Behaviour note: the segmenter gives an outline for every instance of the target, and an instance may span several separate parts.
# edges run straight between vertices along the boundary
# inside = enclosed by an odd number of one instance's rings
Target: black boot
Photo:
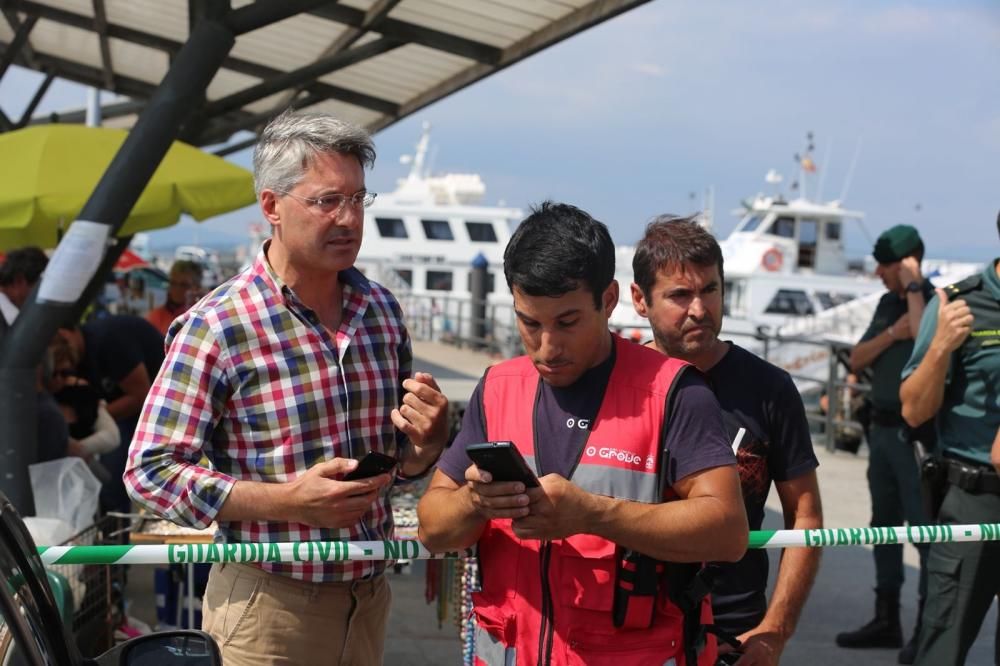
[[[867,624],[855,631],[839,633],[836,637],[836,642],[838,646],[846,648],[899,648],[903,645],[899,611],[899,591],[892,591],[876,590],[875,618]]]
[[[918,613],[914,631],[910,639],[899,653],[897,660],[899,664],[913,664],[917,654],[922,624],[922,616],[924,608],[925,598],[920,598],[918,604]]]

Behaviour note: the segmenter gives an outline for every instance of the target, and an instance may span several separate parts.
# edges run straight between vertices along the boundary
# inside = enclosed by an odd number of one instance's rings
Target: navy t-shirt
[[[750,530],[759,530],[763,521],[765,503],[772,481],[787,481],[802,476],[818,466],[801,397],[788,373],[736,345],[730,344],[729,352],[706,373],[721,406],[730,443],[740,439],[736,452],[741,484]],[[715,563],[719,573],[712,593],[713,609],[716,625],[737,636],[758,625],[767,610],[766,590],[768,574],[768,556],[764,549],[750,549],[737,563]]]
[[[106,401],[111,402],[122,395],[119,383],[140,364],[144,364],[151,382],[156,378],[165,355],[163,336],[147,320],[131,315],[113,315],[108,317],[92,320],[81,327],[85,343],[83,369],[86,379],[99,390]]]
[[[698,471],[735,462],[730,444],[727,440],[718,403],[706,381],[697,369],[690,365],[681,371],[664,411],[665,424],[661,430],[662,448],[669,452],[671,463],[666,481],[669,485]],[[614,346],[612,354],[602,363],[586,371],[578,380],[568,387],[553,387],[541,381],[534,426],[537,442],[545,442],[535,453],[540,476],[554,472],[569,479],[579,458],[588,433],[588,427],[598,412],[615,360]],[[471,397],[463,419],[462,428],[452,445],[442,454],[437,468],[457,483],[464,484],[466,470],[472,463],[465,452],[467,445],[488,441],[484,425],[482,402],[483,384],[482,379]]]

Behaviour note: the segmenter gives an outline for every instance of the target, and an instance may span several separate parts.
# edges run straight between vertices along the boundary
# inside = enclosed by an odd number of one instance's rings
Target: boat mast
[[[430,123],[425,121],[422,126],[422,132],[420,140],[416,146],[415,153],[412,159],[410,172],[408,176],[408,181],[418,181],[423,179],[428,175],[424,173],[424,166],[429,143],[430,131],[431,127]]]

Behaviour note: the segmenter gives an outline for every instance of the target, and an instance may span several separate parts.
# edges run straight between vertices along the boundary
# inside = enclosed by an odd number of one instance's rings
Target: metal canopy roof
[[[232,0],[230,14],[240,16],[237,42],[207,90],[206,104],[185,127],[181,138],[196,145],[221,144],[239,130],[257,131],[270,117],[287,106],[327,111],[374,131],[565,38],[649,0],[344,0],[338,3],[303,0]],[[104,124],[130,127],[163,78],[190,31],[205,0],[0,0],[0,77],[12,62],[48,74],[23,116],[12,120],[0,111],[0,129],[5,130],[32,122],[83,122],[83,110],[32,121],[31,115],[55,76],[117,93],[130,98],[103,107]]]

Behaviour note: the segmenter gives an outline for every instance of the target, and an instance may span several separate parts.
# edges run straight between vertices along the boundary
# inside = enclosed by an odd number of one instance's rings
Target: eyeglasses
[[[277,193],[294,198],[315,208],[325,215],[338,215],[344,207],[345,203],[350,202],[352,206],[356,208],[362,206],[366,208],[372,205],[377,195],[376,193],[366,191],[348,195],[336,193],[313,198],[300,196],[287,191],[276,191]]]

